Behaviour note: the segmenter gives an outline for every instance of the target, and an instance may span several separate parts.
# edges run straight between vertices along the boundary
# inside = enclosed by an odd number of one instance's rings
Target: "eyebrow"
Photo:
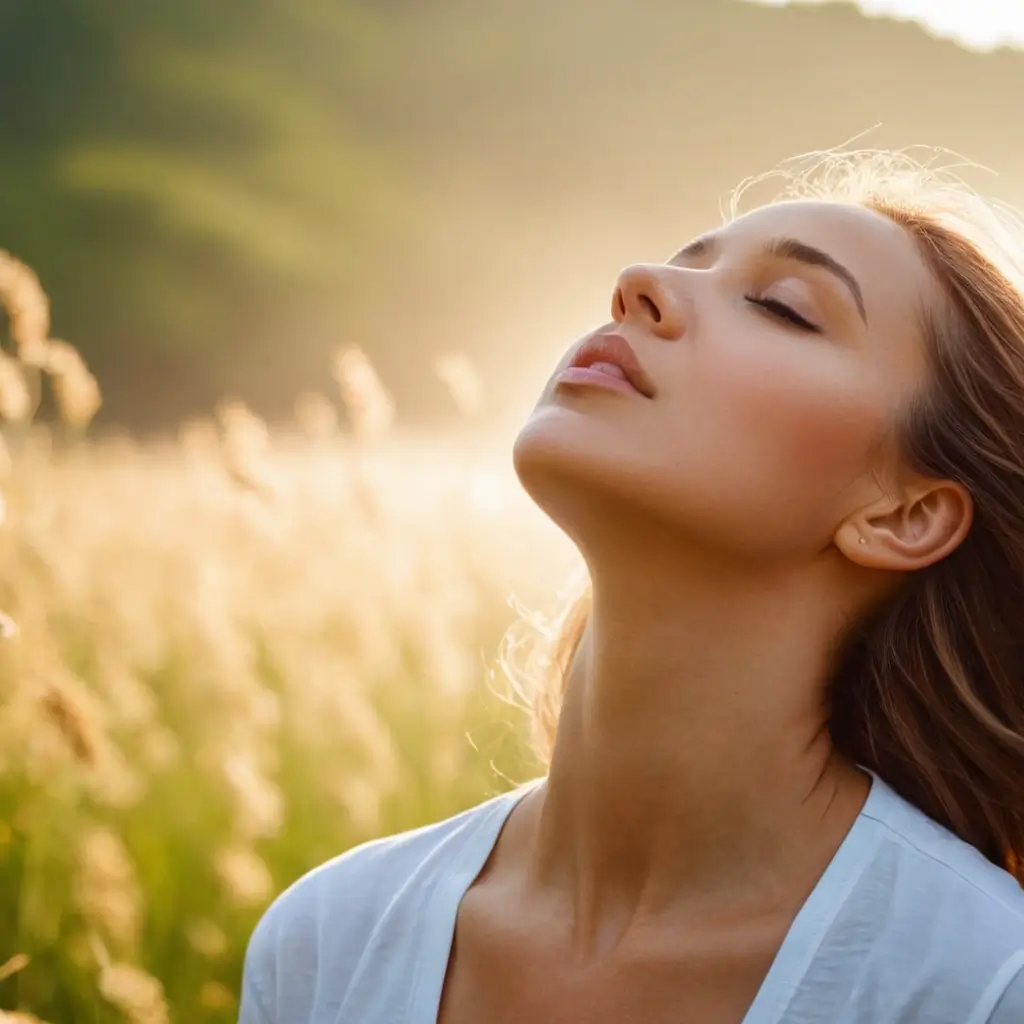
[[[850,292],[863,322],[868,325],[862,290],[856,278],[846,267],[824,251],[794,238],[781,237],[769,241],[761,250],[762,254],[774,258],[792,260],[828,271],[844,283]],[[713,236],[700,236],[676,253],[669,262],[674,262],[682,258],[694,258],[706,255],[718,246],[718,240]]]

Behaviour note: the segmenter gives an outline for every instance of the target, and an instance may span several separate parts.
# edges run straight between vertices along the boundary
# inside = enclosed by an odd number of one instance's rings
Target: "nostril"
[[[662,317],[659,308],[651,298],[643,293],[638,296],[639,302],[643,305],[655,323],[661,323]]]

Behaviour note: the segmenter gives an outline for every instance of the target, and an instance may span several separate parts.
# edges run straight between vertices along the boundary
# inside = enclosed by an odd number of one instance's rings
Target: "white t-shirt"
[[[875,775],[865,806],[790,928],[742,1024],[1024,1024],[1024,891],[1015,879],[907,802]],[[483,867],[511,810],[539,780],[442,822],[357,847],[310,872],[277,898],[255,928],[246,956],[239,1024],[435,1024],[460,900]]]

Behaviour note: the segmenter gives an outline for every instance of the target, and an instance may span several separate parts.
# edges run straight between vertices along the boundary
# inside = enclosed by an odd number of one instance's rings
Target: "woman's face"
[[[926,378],[926,359],[920,327],[920,310],[941,297],[911,237],[890,219],[862,207],[802,200],[760,208],[688,245],[665,265],[634,265],[621,272],[612,295],[612,321],[597,333],[619,335],[631,347],[653,394],[648,396],[630,388],[600,386],[600,374],[567,370],[580,345],[565,354],[515,444],[517,474],[538,503],[571,534],[582,519],[603,508],[624,510],[670,526],[707,544],[756,557],[791,557],[823,550],[843,520],[879,495],[879,476],[893,419]]]

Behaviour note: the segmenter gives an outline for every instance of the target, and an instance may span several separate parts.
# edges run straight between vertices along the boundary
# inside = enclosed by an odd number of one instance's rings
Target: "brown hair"
[[[734,196],[731,216],[749,187],[782,175],[788,184],[779,198],[809,198],[858,203],[887,216],[910,232],[947,297],[942,309],[921,310],[921,323],[931,363],[930,382],[895,427],[902,455],[911,467],[931,477],[957,481],[967,488],[976,503],[972,528],[963,543],[945,559],[912,575],[905,586],[841,638],[828,687],[831,741],[842,754],[877,773],[901,795],[1024,883],[1024,274],[1016,261],[1024,258],[1024,224],[1011,209],[980,198],[949,170],[919,163],[907,153],[860,151],[798,158],[769,175],[746,182]],[[543,645],[532,649],[526,661],[503,659],[516,692],[530,703],[536,752],[546,764],[553,747],[565,678],[590,612],[589,585],[585,578]]]

